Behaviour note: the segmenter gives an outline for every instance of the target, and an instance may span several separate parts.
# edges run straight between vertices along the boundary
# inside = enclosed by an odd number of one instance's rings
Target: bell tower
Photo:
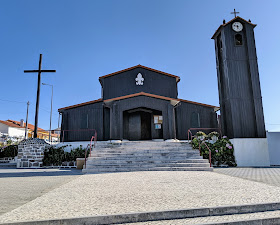
[[[266,136],[263,111],[262,100],[260,85],[254,33],[254,29],[256,25],[240,17],[235,14],[235,18],[228,22],[223,22],[214,34],[212,38],[215,42],[215,47],[219,95],[220,108],[221,112],[221,119],[223,134],[227,135],[230,138],[263,138]]]

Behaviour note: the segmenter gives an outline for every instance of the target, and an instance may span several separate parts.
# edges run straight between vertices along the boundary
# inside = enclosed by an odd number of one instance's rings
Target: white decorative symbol
[[[141,73],[138,73],[137,77],[135,78],[136,82],[136,85],[143,85],[144,79]]]

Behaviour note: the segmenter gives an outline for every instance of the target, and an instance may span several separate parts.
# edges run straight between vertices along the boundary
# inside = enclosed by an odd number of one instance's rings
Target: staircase
[[[120,172],[143,171],[213,171],[213,169],[210,165],[207,159],[203,159],[200,155],[198,149],[192,149],[191,145],[185,142],[168,142],[162,141],[158,142],[154,141],[129,141],[131,142],[111,143],[100,142],[92,151],[91,157],[88,157],[86,166],[83,170],[84,173],[97,173]]]

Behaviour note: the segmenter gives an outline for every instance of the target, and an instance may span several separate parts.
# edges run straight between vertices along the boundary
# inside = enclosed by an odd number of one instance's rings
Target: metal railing
[[[222,133],[220,128],[192,128],[188,129],[188,142],[194,138],[192,137],[196,137],[195,136],[192,132],[193,131],[219,131],[217,132],[221,135],[219,136],[222,136]]]
[[[212,161],[211,152],[211,151],[207,145],[204,140],[201,142],[201,144],[204,144],[207,148],[209,152],[209,158],[210,168],[212,163],[212,162],[210,161]],[[201,156],[201,148],[200,141],[199,142],[199,150]]]
[[[94,136],[91,137],[90,146],[89,145],[90,151],[90,153],[89,154],[91,158],[92,145],[93,138],[94,140],[94,145],[93,143],[94,149],[96,147],[97,137],[97,133],[96,130]],[[85,151],[85,164],[84,162],[85,167],[83,168],[86,168],[87,152],[87,148]]]

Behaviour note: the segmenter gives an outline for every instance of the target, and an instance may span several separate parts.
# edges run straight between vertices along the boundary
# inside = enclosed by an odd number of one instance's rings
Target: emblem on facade
[[[137,77],[135,78],[136,82],[136,85],[143,85],[144,79],[141,73],[138,73]]]

